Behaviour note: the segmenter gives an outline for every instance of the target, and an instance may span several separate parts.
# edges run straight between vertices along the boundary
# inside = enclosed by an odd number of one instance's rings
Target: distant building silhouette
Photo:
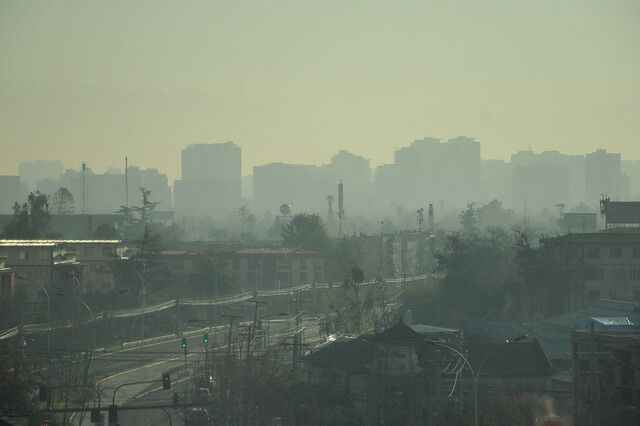
[[[21,203],[26,201],[26,185],[21,184],[20,176],[15,176],[5,175],[0,177],[0,213],[4,214],[13,213],[13,207],[16,202]]]
[[[37,188],[37,181],[44,179],[48,179],[56,181],[60,179],[60,177],[63,172],[63,163],[59,160],[36,160],[38,161],[22,162],[19,165],[19,174],[22,182],[27,184],[27,191],[35,191]]]
[[[181,175],[182,179],[174,181],[174,189],[175,213],[177,217],[196,216],[227,217],[229,213],[239,206],[242,201],[241,194],[241,148],[229,140],[225,143],[197,144],[191,145],[182,150]]]
[[[584,175],[585,171],[585,163],[584,156],[562,154],[557,151],[545,151],[536,155],[532,150],[525,150],[511,155],[512,180],[512,196],[509,201],[514,209],[518,209],[523,203],[526,195],[527,205],[537,211],[545,208],[550,210],[554,209],[556,204],[576,205],[582,203],[585,185]]]
[[[326,202],[325,198],[328,194],[330,184],[329,179],[321,174],[318,167],[314,165],[273,163],[254,167],[254,210],[259,213],[270,211],[275,215],[278,211],[279,206],[284,203],[291,205],[293,213],[308,212],[317,212],[324,211]]]
[[[108,173],[97,174],[88,166],[84,172],[85,190],[83,194],[83,174],[82,170],[67,169],[61,176],[59,181],[45,179],[38,181],[38,189],[42,192],[52,196],[61,186],[67,188],[73,196],[77,212],[82,214],[83,196],[87,214],[110,214],[116,212],[126,203],[125,182],[125,174],[118,169],[110,169]],[[155,210],[171,210],[171,191],[168,185],[168,178],[166,174],[161,174],[155,169],[142,170],[135,166],[129,166],[128,190],[129,206],[141,206],[142,202],[139,188],[143,187],[152,191],[150,201],[160,203]]]
[[[621,173],[621,153],[609,153],[604,149],[599,149],[592,153],[586,155],[586,200],[589,206],[597,207],[602,194],[605,194],[613,200],[626,200],[629,196],[629,178]]]
[[[412,145],[396,150],[394,164],[380,166],[376,169],[375,180],[378,200],[382,203],[382,207],[398,205],[425,205],[436,200],[444,200],[447,205],[461,207],[478,197],[481,179],[480,143],[473,138],[461,136],[442,143],[437,138],[426,138],[414,141]]]

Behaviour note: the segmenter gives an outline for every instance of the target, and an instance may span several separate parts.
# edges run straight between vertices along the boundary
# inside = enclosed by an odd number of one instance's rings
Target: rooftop
[[[29,246],[33,247],[37,246],[44,247],[50,247],[63,244],[118,244],[122,242],[121,240],[0,240],[0,246],[10,247],[21,246]]]

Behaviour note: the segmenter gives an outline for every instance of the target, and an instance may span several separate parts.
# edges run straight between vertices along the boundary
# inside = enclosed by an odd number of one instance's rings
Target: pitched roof
[[[404,322],[401,316],[396,324],[380,333],[374,335],[373,340],[378,342],[387,343],[422,343],[425,341],[425,337],[420,334],[404,323]]]
[[[533,341],[512,343],[472,343],[466,346],[469,352],[468,360],[476,372],[483,360],[487,358],[480,372],[480,376],[497,376],[501,377],[518,376],[551,376],[553,368],[551,364],[540,344],[538,340],[534,339]]]
[[[467,342],[484,343],[501,343],[515,338],[520,335],[526,334],[531,339],[537,339],[545,352],[549,359],[560,360],[571,360],[570,352],[571,348],[569,332],[559,333],[554,333],[546,332],[536,333],[528,329],[515,321],[509,320],[496,320],[472,319],[464,322],[462,328]]]
[[[344,369],[350,369],[361,368],[373,362],[374,356],[374,345],[363,336],[359,336],[354,338],[344,337],[323,346],[313,351],[302,359],[303,362],[311,365]]]

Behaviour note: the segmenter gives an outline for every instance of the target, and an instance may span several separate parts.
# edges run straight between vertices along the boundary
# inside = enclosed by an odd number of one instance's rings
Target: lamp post
[[[526,334],[522,334],[511,340],[506,340],[501,344],[492,349],[483,359],[476,371],[474,371],[471,365],[466,357],[453,347],[434,341],[427,341],[436,345],[450,350],[456,353],[464,362],[470,370],[472,375],[474,388],[474,425],[478,426],[478,380],[482,368],[488,359],[498,350],[508,344],[517,342],[528,337]]]
[[[508,344],[517,342],[528,338],[528,334],[520,334],[511,340],[507,339],[499,345],[495,347],[485,355],[485,356],[478,367],[474,376],[474,393],[475,407],[474,411],[475,423],[476,426],[478,425],[478,382],[479,376],[483,366],[490,357],[497,351]]]
[[[86,303],[81,299],[77,297],[63,293],[56,293],[58,296],[71,298],[79,301],[89,312],[91,316],[92,320],[92,344],[91,355],[90,359],[93,364],[94,383],[96,383],[95,346],[95,317],[92,311]]]
[[[214,269],[213,281],[214,293],[214,298],[217,299],[218,297],[218,271],[216,262],[213,259],[213,257],[207,255],[201,252],[195,251],[191,251],[191,253],[207,257],[208,259],[211,263]],[[217,319],[217,304],[218,303],[214,302],[214,318]]]
[[[21,280],[29,281],[38,285],[42,289],[45,294],[47,301],[47,327],[48,333],[47,344],[47,350],[49,361],[51,358],[51,319],[50,298],[47,289],[40,283],[36,281],[29,280],[21,276],[17,276],[15,277]]]
[[[143,359],[145,338],[145,319],[146,297],[146,290],[145,281],[143,276],[140,272],[135,269],[128,269],[135,273],[139,278],[141,282],[142,286],[142,301],[141,324],[141,340],[140,361],[140,365],[144,364],[143,363]]]

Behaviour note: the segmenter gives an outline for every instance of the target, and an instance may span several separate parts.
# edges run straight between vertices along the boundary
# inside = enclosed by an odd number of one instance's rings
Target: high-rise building
[[[629,178],[621,173],[621,153],[609,153],[604,149],[599,149],[592,153],[586,155],[586,163],[585,167],[586,177],[586,200],[587,204],[596,208],[602,195],[606,195],[612,200],[618,200],[623,201],[628,199],[629,195]]]
[[[0,214],[8,214],[13,213],[13,207],[16,202],[21,203],[25,201],[25,191],[23,191],[24,185],[21,184],[20,176],[14,176],[6,175],[4,176],[0,176]]]
[[[86,167],[84,171],[68,169],[62,174],[59,181],[53,181],[45,179],[38,181],[38,189],[52,196],[61,187],[67,188],[74,197],[75,213],[99,214],[108,214],[117,212],[128,201],[129,206],[142,206],[140,187],[151,190],[150,202],[161,202],[155,209],[165,211],[171,210],[171,191],[168,185],[168,178],[166,174],[161,174],[155,169],[142,170],[135,166],[129,166],[128,187],[128,198],[126,193],[125,174],[119,169],[110,168],[107,173],[99,174],[94,172],[90,167]]]
[[[227,217],[230,212],[241,205],[241,148],[229,140],[225,143],[197,144],[191,145],[182,150],[181,179],[174,182],[174,207],[176,216],[198,216]]]
[[[622,172],[625,175],[629,177],[630,185],[629,189],[630,195],[630,200],[640,201],[640,160],[622,160],[621,164]]]
[[[509,201],[513,209],[523,205],[525,198],[529,209],[535,210],[548,209],[554,209],[557,204],[564,204],[569,207],[582,203],[584,198],[585,179],[584,181],[585,159],[584,155],[570,155],[562,154],[557,151],[545,151],[537,155],[531,150],[517,152],[511,156],[511,168],[512,196]]]
[[[319,212],[325,210],[326,203],[325,199],[330,192],[330,183],[326,176],[320,173],[318,167],[314,165],[272,163],[266,165],[254,166],[254,211],[260,214],[267,211],[277,214],[279,206],[286,203],[292,207],[294,213],[307,212]]]
[[[19,163],[19,174],[22,182],[27,184],[28,191],[36,191],[36,186],[38,181],[44,179],[59,180],[63,170],[62,162],[58,160],[36,160],[38,161],[24,162]]]
[[[449,206],[462,207],[478,198],[481,179],[480,143],[471,138],[462,136],[450,139],[445,144],[434,138],[426,138],[414,141],[411,146],[401,148],[396,151],[394,164],[381,166],[376,170],[375,179],[378,197],[383,206],[389,203],[410,207],[443,201]]]

